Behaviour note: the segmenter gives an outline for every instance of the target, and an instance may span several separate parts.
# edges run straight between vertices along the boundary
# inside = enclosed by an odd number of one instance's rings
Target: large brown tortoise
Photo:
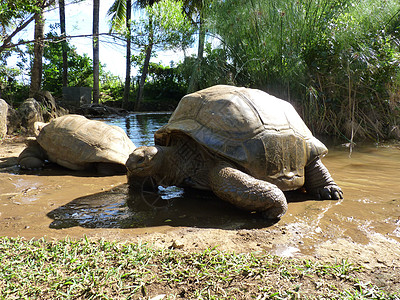
[[[109,125],[101,121],[87,119],[84,116],[71,114],[60,117],[54,119],[48,123],[36,123],[40,131],[35,140],[31,141],[26,149],[21,152],[18,159],[19,165],[24,169],[39,169],[44,166],[45,159],[70,169],[75,170],[81,170],[95,168],[99,174],[105,175],[109,175],[126,172],[125,163],[135,146],[125,133],[122,128],[115,126]]]
[[[184,96],[167,124],[155,132],[155,146],[147,146],[136,148],[126,162],[128,181],[134,183],[141,177],[152,177],[158,185],[189,187],[212,190],[217,196],[242,209],[262,212],[265,217],[273,219],[282,217],[287,209],[287,202],[283,191],[294,190],[304,187],[306,191],[319,199],[341,199],[343,194],[339,186],[335,183],[327,169],[320,160],[328,151],[324,144],[314,137],[292,105],[260,90],[218,85]]]

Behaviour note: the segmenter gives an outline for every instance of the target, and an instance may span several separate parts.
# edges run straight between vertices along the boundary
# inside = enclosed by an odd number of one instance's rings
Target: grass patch
[[[280,257],[263,254],[239,254],[223,252],[213,249],[198,253],[192,253],[169,249],[155,249],[146,244],[139,244],[110,242],[102,240],[92,241],[88,239],[55,241],[47,241],[43,239],[26,241],[20,238],[0,237],[0,299],[151,299],[159,295],[166,295],[157,299],[302,299],[399,299],[399,294],[390,294],[371,284],[366,283],[358,278],[368,271],[347,261],[325,264],[317,261],[285,259]]]

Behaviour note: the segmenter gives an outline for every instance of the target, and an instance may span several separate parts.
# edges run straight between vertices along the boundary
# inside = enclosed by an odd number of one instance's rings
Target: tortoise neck
[[[154,170],[154,173],[160,173],[169,172],[171,167],[170,164],[171,160],[170,158],[173,152],[175,147],[163,146],[155,145],[157,146],[153,146],[157,149],[156,160],[156,162]]]
[[[177,184],[177,180],[179,182],[180,173],[179,170],[181,169],[179,165],[181,164],[180,159],[176,152],[180,148],[176,145],[168,146],[162,146],[156,145],[157,151],[157,160],[155,164],[155,167],[153,171],[153,176],[159,184],[164,186],[173,185]]]

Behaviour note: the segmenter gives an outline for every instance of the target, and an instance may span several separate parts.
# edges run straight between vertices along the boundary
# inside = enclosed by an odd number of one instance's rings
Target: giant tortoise
[[[172,185],[212,190],[218,197],[242,209],[262,212],[266,218],[276,219],[282,217],[287,209],[287,202],[283,191],[294,190],[302,188],[319,199],[342,199],[342,192],[320,160],[328,151],[324,144],[314,137],[291,104],[259,90],[222,85],[218,85],[184,96],[173,113],[168,123],[155,133],[155,146],[147,146],[136,148],[130,156],[126,164],[128,172],[128,182],[137,182],[140,177],[149,177],[155,180],[158,185],[167,186]]]
[[[48,123],[37,123],[38,127],[40,131],[35,140],[30,142],[27,148],[20,153],[18,160],[19,165],[24,169],[37,169],[43,167],[45,159],[70,169],[75,170],[80,170],[96,168],[99,173],[105,175],[126,172],[125,163],[135,146],[122,129],[116,126],[109,125],[101,121],[87,119],[84,116],[71,114],[60,117],[54,119]]]

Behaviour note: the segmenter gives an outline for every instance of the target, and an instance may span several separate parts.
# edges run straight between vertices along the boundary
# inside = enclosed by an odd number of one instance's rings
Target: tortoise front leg
[[[256,179],[248,174],[240,171],[230,165],[222,163],[216,166],[210,170],[210,185],[213,192],[220,198],[244,210],[262,212],[265,217],[269,219],[278,219],[282,217],[287,210],[287,203],[286,198],[282,191],[275,185],[265,181]]]
[[[45,161],[46,157],[45,152],[43,149],[36,140],[33,140],[28,142],[27,148],[24,149],[20,154],[18,158],[18,163],[22,169],[34,170],[43,168]]]
[[[318,199],[330,199],[337,200],[343,198],[343,193],[340,187],[335,183],[328,170],[323,164],[319,158],[305,167],[305,187],[308,193],[317,196]]]

